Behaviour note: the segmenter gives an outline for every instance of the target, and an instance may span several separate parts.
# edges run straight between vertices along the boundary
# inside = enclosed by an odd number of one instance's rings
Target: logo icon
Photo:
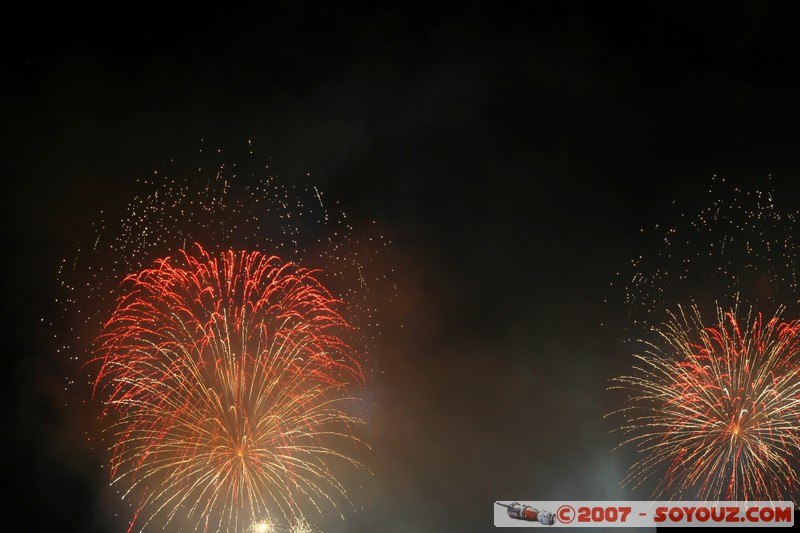
[[[496,504],[506,508],[509,516],[514,519],[534,522],[538,522],[543,525],[551,526],[555,523],[556,517],[552,512],[546,511],[541,511],[535,508],[515,502],[509,504],[505,504],[497,501]]]

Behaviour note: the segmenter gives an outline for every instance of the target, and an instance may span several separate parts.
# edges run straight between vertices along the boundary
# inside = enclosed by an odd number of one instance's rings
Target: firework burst
[[[98,340],[95,392],[105,403],[104,415],[112,441],[111,477],[138,506],[142,529],[155,518],[195,531],[243,531],[278,511],[290,523],[305,524],[298,502],[311,502],[317,509],[347,495],[330,465],[338,460],[357,465],[346,451],[359,442],[353,431],[360,421],[350,414],[353,400],[347,390],[364,382],[362,369],[347,340],[354,330],[340,312],[341,302],[329,294],[314,272],[257,252],[228,252],[214,257],[199,247],[195,254],[183,252],[179,260],[161,259],[149,268],[127,277],[117,306]]]
[[[659,340],[647,344],[645,354],[636,355],[635,373],[614,379],[612,387],[628,391],[628,405],[620,411],[627,419],[621,429],[626,438],[620,446],[633,445],[642,458],[631,467],[623,483],[637,487],[650,478],[658,478],[653,497],[725,500],[759,500],[796,499],[798,486],[796,459],[800,454],[800,321],[782,320],[780,311],[768,319],[751,312],[739,318],[737,310],[725,311],[717,306],[716,324],[706,326],[697,307],[688,311],[682,309],[657,331]]]

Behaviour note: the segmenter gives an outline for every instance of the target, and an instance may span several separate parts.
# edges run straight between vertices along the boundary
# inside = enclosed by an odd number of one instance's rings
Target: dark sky
[[[34,1],[3,14],[3,108],[0,167],[3,173],[3,385],[5,519],[26,523],[25,531],[123,532],[117,501],[107,495],[96,451],[87,450],[78,427],[83,416],[61,405],[65,365],[55,353],[40,320],[54,313],[58,263],[73,250],[101,209],[112,215],[128,203],[135,180],[175,156],[195,152],[200,143],[238,151],[249,141],[276,165],[284,181],[318,186],[340,202],[357,226],[376,221],[392,242],[390,260],[401,296],[385,311],[386,328],[374,354],[382,371],[368,386],[377,406],[365,427],[374,450],[367,461],[374,475],[350,493],[359,512],[318,518],[323,531],[398,532],[491,531],[495,500],[582,500],[647,499],[648,495],[617,489],[632,456],[611,450],[618,440],[604,414],[620,406],[606,384],[631,362],[621,340],[628,324],[621,295],[608,286],[633,256],[656,249],[639,231],[708,206],[707,184],[715,174],[747,187],[770,186],[787,210],[798,207],[800,119],[798,42],[794,18],[774,3],[525,2],[523,3],[408,4],[355,9],[334,3],[263,2],[257,7],[138,4],[109,8],[107,2],[55,8]]]

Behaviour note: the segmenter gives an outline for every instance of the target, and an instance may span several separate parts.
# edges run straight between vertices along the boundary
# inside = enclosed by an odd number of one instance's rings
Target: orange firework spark
[[[767,320],[751,312],[740,321],[735,310],[727,312],[718,307],[716,324],[706,328],[697,307],[688,312],[682,310],[658,331],[660,342],[650,343],[644,355],[636,355],[638,362],[633,375],[616,378],[612,387],[629,391],[628,406],[620,411],[627,419],[621,430],[628,436],[621,445],[633,444],[643,459],[631,467],[623,483],[636,487],[655,475],[659,478],[653,495],[657,499],[663,496],[679,498],[725,500],[776,500],[796,497],[798,485],[796,459],[800,454],[800,321],[784,321],[780,311]]]
[[[207,531],[241,531],[255,526],[277,511],[292,523],[305,524],[298,503],[302,499],[319,509],[325,501],[336,507],[335,495],[347,496],[328,463],[339,459],[358,465],[339,445],[359,442],[352,429],[361,421],[348,413],[353,401],[347,390],[364,382],[363,371],[347,340],[353,329],[339,311],[342,306],[317,279],[317,273],[257,252],[228,252],[215,258],[198,246],[198,254],[183,253],[180,261],[167,258],[123,281],[123,295],[98,341],[95,395],[102,397],[113,441],[111,467],[112,483],[126,485],[126,497],[136,495],[145,527],[157,516],[164,522]]]

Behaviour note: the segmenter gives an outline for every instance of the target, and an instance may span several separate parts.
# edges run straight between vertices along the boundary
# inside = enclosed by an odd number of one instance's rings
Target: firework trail
[[[771,313],[781,306],[793,313],[800,311],[800,211],[779,208],[780,192],[739,187],[723,179],[715,177],[709,186],[708,206],[696,213],[681,213],[654,227],[641,228],[641,235],[649,237],[658,248],[631,259],[631,270],[622,270],[616,285],[624,287],[624,302],[635,329],[662,323],[666,318],[665,311],[690,302],[701,306],[704,313],[713,313],[716,303],[733,308],[739,300]]]
[[[357,465],[345,450],[359,442],[353,431],[360,421],[348,413],[352,401],[348,389],[364,383],[362,368],[347,340],[352,328],[338,310],[342,307],[317,278],[318,273],[257,252],[228,252],[214,257],[198,246],[197,253],[183,252],[180,260],[161,259],[152,267],[126,277],[117,306],[98,340],[95,392],[105,403],[104,415],[113,439],[111,469],[113,483],[125,486],[127,497],[140,502],[137,512],[143,523],[130,525],[143,528],[157,516],[163,522],[202,531],[244,531],[276,511],[301,530],[307,526],[297,503],[305,500],[318,509],[347,494],[328,464],[340,461]]]
[[[689,311],[681,310],[657,331],[659,340],[650,344],[643,355],[637,355],[633,374],[613,379],[613,387],[628,391],[628,406],[621,410],[626,420],[621,430],[627,439],[619,446],[633,445],[643,459],[631,467],[623,483],[635,488],[651,478],[658,478],[653,498],[663,497],[722,500],[770,500],[796,498],[798,494],[796,459],[800,454],[800,321],[784,321],[780,311],[768,319],[751,312],[740,319],[736,309],[727,312],[717,306],[716,324],[706,326],[696,306]]]

